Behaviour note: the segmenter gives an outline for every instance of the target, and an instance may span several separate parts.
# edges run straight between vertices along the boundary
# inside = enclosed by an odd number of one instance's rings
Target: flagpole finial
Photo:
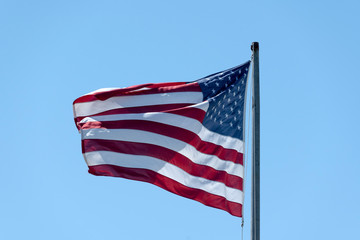
[[[254,51],[259,49],[259,43],[257,42],[253,42],[251,46],[251,50]]]

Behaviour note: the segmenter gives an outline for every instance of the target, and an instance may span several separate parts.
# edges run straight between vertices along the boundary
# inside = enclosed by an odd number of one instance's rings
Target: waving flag
[[[206,205],[224,210],[235,216],[242,217],[244,167],[243,163],[244,143],[244,117],[245,97],[247,78],[250,61],[245,64],[211,75],[193,82],[179,82],[148,84],[139,85],[125,88],[103,89],[84,95],[75,100],[73,106],[76,125],[81,134],[83,156],[89,168],[89,173],[96,175],[119,177],[152,183],[175,194],[198,201]]]

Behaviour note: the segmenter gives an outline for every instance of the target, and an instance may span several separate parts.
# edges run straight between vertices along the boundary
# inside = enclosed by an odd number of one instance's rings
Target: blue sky
[[[121,87],[150,82],[191,81],[215,72],[229,68],[249,60],[251,55],[250,46],[253,41],[260,42],[261,121],[261,239],[348,239],[356,237],[360,221],[359,160],[358,154],[360,129],[359,124],[360,83],[358,75],[360,47],[358,1],[186,1],[13,1],[0,1],[0,78],[2,86],[2,127],[0,181],[0,239],[135,239],[186,239],[241,239],[241,220],[227,213],[175,195],[149,184],[117,178],[96,177],[87,173],[87,167],[81,155],[80,138],[73,121],[72,102],[79,96],[102,87]],[[244,239],[249,239],[250,227],[250,186],[248,181],[246,190]]]

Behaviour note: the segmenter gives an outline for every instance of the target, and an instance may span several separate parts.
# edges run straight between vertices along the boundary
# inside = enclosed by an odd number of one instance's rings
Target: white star
[[[216,92],[215,89],[212,89],[213,94],[217,93]]]
[[[241,127],[239,126],[236,127],[238,128],[236,129],[241,130]]]
[[[217,82],[215,83],[217,87],[219,87],[219,83]]]
[[[237,114],[241,114],[241,111],[240,110],[236,111],[239,113]]]
[[[220,123],[221,126],[223,123],[223,121],[221,119],[219,123]]]
[[[230,107],[231,112],[233,112],[234,108],[232,107]]]
[[[235,115],[234,118],[235,122],[237,119],[237,117]]]
[[[230,122],[230,126],[233,127],[233,122]]]
[[[227,101],[229,104],[231,101],[229,97]]]

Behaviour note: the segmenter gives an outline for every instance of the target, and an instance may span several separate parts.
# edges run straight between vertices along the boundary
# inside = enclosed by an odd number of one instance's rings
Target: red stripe
[[[131,95],[141,95],[161,93],[180,92],[201,92],[201,89],[197,82],[187,84],[187,83],[180,82],[178,83],[168,83],[152,84],[148,84],[138,85],[126,88],[116,89],[102,92],[98,92],[91,94],[82,96],[75,100],[73,104],[99,100],[103,101],[112,97],[124,96]],[[151,88],[137,91],[134,90],[141,89],[142,88]]]
[[[185,107],[181,108],[173,109],[163,112],[165,113],[169,113],[174,114],[191,118],[196,120],[202,123],[204,118],[205,118],[206,113],[207,112],[203,110],[198,108],[190,107]]]
[[[83,116],[75,118],[75,123],[78,123],[83,119],[87,117],[96,116],[108,115],[121,114],[138,113],[159,112],[170,112],[171,110],[175,111],[179,109],[192,105],[190,104],[186,103],[180,103],[178,104],[170,104],[156,105],[146,106],[134,107],[122,108],[114,109],[95,114],[86,116]],[[178,112],[181,113],[181,111]]]
[[[203,190],[196,189],[185,186],[171,179],[157,173],[153,171],[144,169],[128,168],[121,167],[112,165],[98,165],[96,166],[89,166],[89,173],[94,175],[105,176],[120,177],[128,179],[146,182],[156,185],[168,191],[187,198],[195,200],[204,204],[208,206],[224,210],[237,217],[242,217],[242,205],[238,203],[232,202],[227,200],[223,197],[209,193]]]
[[[216,170],[214,168],[194,163],[191,160],[179,153],[161,146],[151,144],[121,141],[110,140],[94,139],[86,139],[82,141],[82,149],[83,153],[87,152],[98,151],[108,151],[127,154],[136,155],[140,155],[152,157],[159,159],[172,164],[182,169],[191,175],[201,177],[210,180],[224,183],[226,186],[237,189],[242,190],[243,183],[243,179],[237,176],[229,174],[226,171]],[[184,142],[184,146],[186,145]]]
[[[188,130],[178,127],[161,123],[154,122],[142,120],[121,120],[117,121],[92,122],[88,122],[80,125],[82,129],[98,128],[115,129],[133,129],[146,131],[159,134],[180,140],[189,144],[195,147],[198,151],[206,154],[215,155],[221,159],[229,161],[240,164],[243,164],[243,154],[233,149],[227,149],[219,145],[209,142],[204,141],[196,134]]]

